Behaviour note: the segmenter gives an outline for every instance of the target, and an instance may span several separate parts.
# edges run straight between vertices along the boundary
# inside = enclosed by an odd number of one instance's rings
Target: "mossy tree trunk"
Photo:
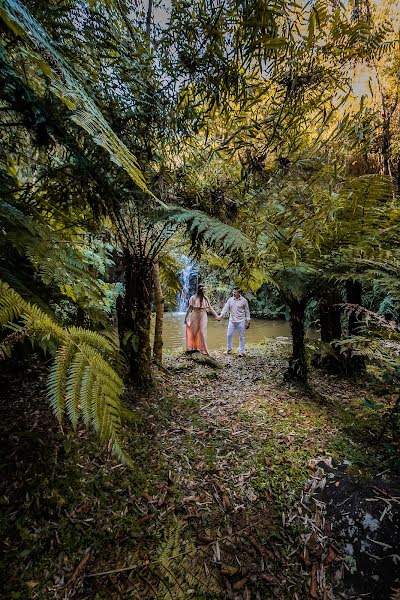
[[[340,298],[337,289],[334,288],[329,290],[321,296],[319,304],[319,310],[321,334],[321,341],[329,343],[335,340],[340,340],[342,335],[341,317],[340,306],[339,308]]]
[[[303,299],[292,299],[288,302],[290,313],[290,322],[292,337],[292,355],[289,361],[289,366],[287,374],[287,379],[296,380],[303,383],[307,383],[308,371],[305,344],[305,310],[307,305],[307,301]]]
[[[123,259],[124,267],[125,295],[118,300],[118,330],[121,346],[127,358],[130,379],[136,386],[147,386],[152,383],[151,364],[150,326],[151,320],[151,306],[153,282],[153,263],[148,257],[136,256],[125,249]]]
[[[79,306],[77,306],[76,316],[75,321],[75,326],[84,328],[85,326],[85,311]]]
[[[154,283],[154,291],[156,312],[155,317],[155,327],[153,349],[153,357],[160,365],[162,361],[163,339],[163,326],[164,304],[164,298],[161,284],[160,275],[159,264],[157,260],[154,265],[153,269]]]

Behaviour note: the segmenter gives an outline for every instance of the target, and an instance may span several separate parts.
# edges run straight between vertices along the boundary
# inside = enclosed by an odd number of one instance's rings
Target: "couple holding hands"
[[[209,356],[207,345],[207,311],[210,311],[218,321],[222,320],[228,312],[230,314],[227,332],[227,355],[232,352],[233,335],[235,331],[238,331],[239,337],[239,357],[244,356],[245,342],[245,329],[248,329],[250,325],[250,314],[248,302],[241,294],[240,288],[234,288],[232,295],[227,301],[219,316],[211,305],[209,300],[205,294],[205,286],[201,285],[197,288],[197,293],[190,298],[184,321],[186,326],[186,351],[189,352],[199,351]]]

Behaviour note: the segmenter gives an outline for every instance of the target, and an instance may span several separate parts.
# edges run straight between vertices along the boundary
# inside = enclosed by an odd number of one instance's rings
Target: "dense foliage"
[[[358,549],[359,596],[400,597],[396,544],[399,490],[389,479],[399,470],[400,414],[400,0],[223,0],[175,0],[164,4],[157,0],[0,0],[0,392],[2,415],[0,504],[7,518],[0,520],[1,547],[0,578],[7,598],[175,599],[326,598],[356,596]],[[243,288],[254,317],[289,320],[292,336],[247,347],[247,357],[212,350],[211,357],[179,351],[163,354],[164,309],[173,310],[182,291],[182,271],[189,264],[196,266],[191,288],[202,282],[214,306],[222,307],[234,285]]]
[[[136,8],[129,2],[55,2],[0,0],[1,153],[0,157],[2,302],[4,306],[2,356],[9,356],[25,336],[56,355],[51,381],[51,404],[61,420],[65,401],[73,425],[84,406],[85,389],[90,386],[93,415],[101,415],[105,405],[114,407],[112,421],[86,415],[86,423],[93,422],[102,439],[117,440],[122,376],[139,385],[152,384],[150,333],[151,311],[157,307],[155,358],[161,363],[163,306],[171,291],[176,294],[179,250],[200,260],[215,293],[224,294],[235,281],[256,294],[260,312],[290,316],[294,347],[287,376],[306,382],[309,363],[305,342],[305,323],[311,309],[321,328],[320,361],[331,369],[344,372],[365,368],[365,359],[354,359],[365,347],[366,309],[397,323],[399,298],[397,286],[400,160],[398,137],[398,46],[390,6],[358,1],[347,6],[322,0],[309,4],[233,0],[216,9],[212,4],[176,2],[158,23],[152,3]],[[100,364],[106,347],[123,359],[107,366],[110,385],[92,385],[90,360]],[[391,349],[383,340],[397,325],[367,331],[384,356]],[[81,343],[90,344],[90,355],[83,359]],[[368,86],[360,76],[367,71]]]

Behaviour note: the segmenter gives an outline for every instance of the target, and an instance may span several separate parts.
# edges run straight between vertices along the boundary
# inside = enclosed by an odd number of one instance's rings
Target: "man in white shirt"
[[[248,329],[250,325],[250,314],[248,302],[241,294],[241,290],[238,288],[233,289],[233,295],[229,298],[217,319],[220,320],[229,312],[230,315],[227,332],[227,354],[232,353],[233,337],[234,333],[237,329],[239,336],[239,355],[240,357],[244,356],[245,342],[245,329]]]

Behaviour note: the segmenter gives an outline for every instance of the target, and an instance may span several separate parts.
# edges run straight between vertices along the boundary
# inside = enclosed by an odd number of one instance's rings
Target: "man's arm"
[[[249,305],[247,300],[246,298],[245,305],[245,316],[247,328],[250,324],[251,316],[250,317]]]
[[[230,299],[231,301],[230,297],[225,304],[219,316],[220,319],[224,318],[227,313],[229,312],[230,308]]]

